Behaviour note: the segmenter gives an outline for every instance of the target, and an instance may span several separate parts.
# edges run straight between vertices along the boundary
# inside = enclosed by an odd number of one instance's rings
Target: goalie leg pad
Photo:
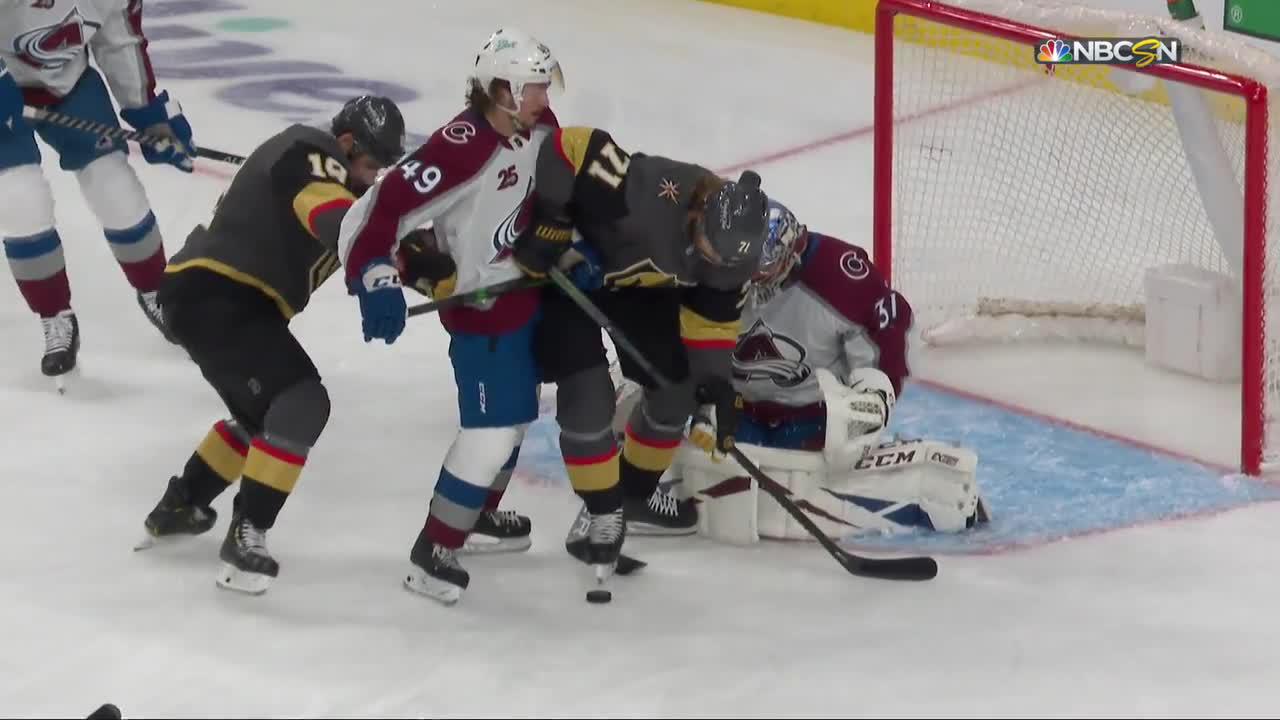
[[[807,498],[813,506],[860,528],[890,533],[918,528],[944,532],[958,532],[972,526],[979,507],[979,491],[975,476],[977,457],[973,451],[941,442],[918,440],[884,444],[872,450],[852,468],[830,475],[825,486]]]
[[[852,468],[829,474],[822,453],[742,445],[742,449],[764,472],[790,492],[794,500],[825,533],[837,537],[873,532],[892,533],[922,529],[940,532],[959,532],[981,520],[986,510],[980,500],[975,476],[977,457],[971,450],[932,440],[885,444],[872,450]],[[697,448],[687,444],[681,447],[676,466],[689,493],[700,501],[698,534],[732,544],[750,544],[762,538],[810,540],[808,532],[776,503],[759,497],[758,487],[731,457],[716,463]]]

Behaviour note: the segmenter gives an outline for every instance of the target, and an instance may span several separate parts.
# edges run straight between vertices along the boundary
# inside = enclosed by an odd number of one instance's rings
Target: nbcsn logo
[[[1180,40],[1173,38],[1146,37],[1142,38],[1109,38],[1051,39],[1043,42],[1035,50],[1035,62],[1044,65],[1067,64],[1099,64],[1132,65],[1138,68],[1144,68],[1153,64],[1176,63],[1181,59],[1182,44]]]

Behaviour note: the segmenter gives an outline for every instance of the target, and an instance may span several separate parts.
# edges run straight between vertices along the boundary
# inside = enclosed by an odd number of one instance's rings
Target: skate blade
[[[266,592],[274,578],[265,574],[243,571],[228,563],[224,563],[217,576],[216,583],[221,588],[251,595],[260,595]]]
[[[56,392],[60,395],[65,395],[70,388],[74,385],[76,379],[80,377],[80,367],[78,363],[75,367],[65,373],[59,375],[49,376],[53,381]]]
[[[451,606],[457,603],[462,593],[462,588],[443,580],[433,577],[417,566],[413,566],[406,576],[404,582],[405,587],[412,592],[426,596],[446,606]]]
[[[153,535],[149,532],[145,532],[133,546],[132,551],[137,552],[147,550],[161,544],[166,544],[169,539]]]
[[[460,550],[458,554],[473,555],[524,552],[531,548],[531,536],[508,538],[497,538],[481,535],[470,535]]]
[[[662,536],[686,536],[696,534],[697,530],[696,525],[685,527],[667,527],[659,525],[640,522],[626,522],[626,535],[657,537]]]

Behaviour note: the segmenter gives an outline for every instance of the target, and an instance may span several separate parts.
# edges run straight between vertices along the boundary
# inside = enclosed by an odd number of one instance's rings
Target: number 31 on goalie
[[[882,330],[892,324],[897,318],[898,313],[897,292],[892,290],[889,294],[876,301],[874,305],[877,314],[878,324],[877,329]]]

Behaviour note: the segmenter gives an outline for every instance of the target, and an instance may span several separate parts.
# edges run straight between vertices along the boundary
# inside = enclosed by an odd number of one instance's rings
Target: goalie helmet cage
[[[1023,0],[878,0],[875,31],[873,244],[876,262],[912,303],[925,334],[959,318],[973,318],[995,306],[1066,323],[1091,316],[1106,325],[1141,320],[1142,273],[1156,265],[1182,263],[1231,276],[1242,296],[1240,470],[1253,476],[1280,458],[1267,430],[1280,409],[1280,332],[1272,332],[1265,287],[1277,285],[1275,250],[1268,253],[1268,85],[1280,84],[1280,61],[1227,35],[1209,33],[1166,19]],[[1077,37],[1144,37],[1151,34],[1183,40],[1181,62],[1146,66],[1038,65],[1035,52],[1048,39]],[[1196,159],[1188,160],[1170,97],[1178,87],[1203,97],[1208,131],[1223,147],[1218,168],[1234,175],[1227,182],[1197,173]],[[1050,334],[1083,340],[1085,332],[1058,328]]]

